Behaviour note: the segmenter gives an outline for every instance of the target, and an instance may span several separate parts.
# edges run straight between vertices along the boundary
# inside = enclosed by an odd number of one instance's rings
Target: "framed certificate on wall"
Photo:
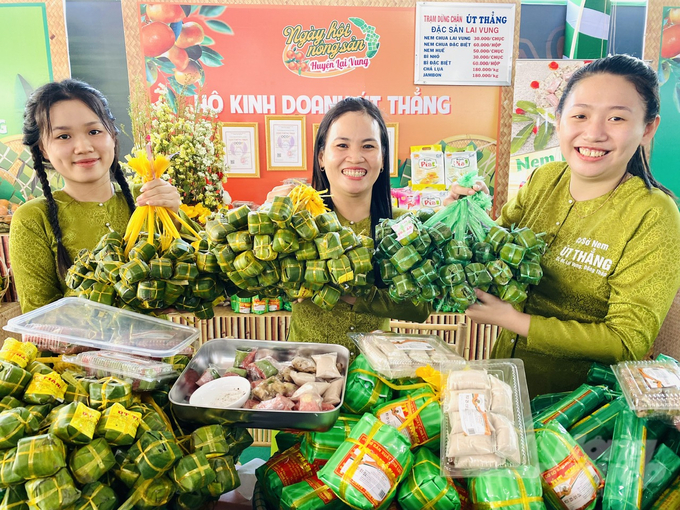
[[[279,116],[265,115],[266,131],[267,165],[268,170],[306,170],[306,144],[305,115]]]
[[[228,177],[260,177],[259,160],[258,127],[257,121],[252,123],[221,123],[222,128],[221,132],[223,141],[225,145],[225,166]]]

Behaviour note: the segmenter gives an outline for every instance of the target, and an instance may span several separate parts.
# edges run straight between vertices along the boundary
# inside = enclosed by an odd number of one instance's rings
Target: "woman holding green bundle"
[[[374,238],[375,228],[381,219],[399,217],[404,211],[392,210],[389,175],[388,133],[383,117],[377,106],[362,97],[349,97],[334,105],[324,117],[318,129],[314,150],[312,186],[317,190],[328,190],[328,195],[324,199],[326,206],[336,213],[341,225],[349,227],[357,234],[369,235]],[[430,312],[428,304],[415,305],[407,301],[397,304],[390,300],[386,287],[376,272],[376,286],[364,297],[341,296],[341,301],[330,311],[324,311],[307,299],[293,304],[292,317],[288,340],[340,344],[347,346],[354,355],[358,350],[346,334],[356,332],[367,332],[379,329],[389,330],[389,319],[393,318],[419,322],[426,320]],[[279,186],[268,194],[267,200],[272,201],[274,196],[287,195],[293,186]]]
[[[84,82],[69,79],[44,85],[35,91],[29,98],[24,115],[23,142],[30,150],[36,174],[42,186],[43,196],[23,204],[13,215],[10,232],[10,257],[21,308],[24,313],[55,301],[68,293],[64,277],[80,249],[93,249],[102,236],[112,230],[122,234],[136,205],[162,206],[177,212],[181,203],[178,191],[166,181],[157,179],[130,190],[118,160],[118,131],[107,101],[101,93]],[[65,184],[61,190],[51,191],[47,171],[59,173]]]
[[[549,163],[537,169],[515,198],[504,207],[498,222],[503,227],[528,227],[535,232],[546,232],[547,251],[542,260],[544,276],[538,285],[532,288],[521,311],[487,293],[477,290],[478,302],[467,309],[466,315],[475,322],[499,325],[503,329],[493,348],[492,358],[523,358],[531,395],[572,390],[585,381],[588,368],[593,361],[609,364],[624,360],[641,359],[650,349],[680,285],[680,266],[676,260],[680,249],[680,213],[671,193],[653,178],[643,149],[652,139],[658,126],[660,102],[656,73],[642,61],[625,55],[615,55],[594,61],[575,72],[568,84],[557,108],[557,130],[565,162]],[[456,187],[451,190],[451,200],[479,190]]]

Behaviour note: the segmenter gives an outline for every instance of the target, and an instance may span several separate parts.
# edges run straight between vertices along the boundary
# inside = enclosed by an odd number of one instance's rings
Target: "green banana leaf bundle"
[[[112,377],[106,377],[90,384],[88,388],[91,408],[102,411],[111,406],[117,403],[126,408],[132,403],[132,390],[131,385],[128,381]]]
[[[64,403],[81,402],[86,405],[89,405],[89,383],[85,383],[81,378],[77,377],[73,372],[65,371],[61,376],[63,380],[67,385],[64,395]]]
[[[251,235],[246,231],[236,231],[238,232],[233,232],[228,235],[227,239],[229,246],[235,253],[239,253],[251,250],[253,249],[253,241]]]
[[[469,482],[469,491],[474,508],[496,508],[506,510],[545,510],[542,494],[541,481],[535,466],[522,465],[515,468],[507,468],[493,469],[473,478]],[[567,508],[559,506],[554,508]]]
[[[135,501],[134,508],[140,510],[148,510],[160,507],[167,504],[172,498],[176,491],[174,483],[166,476],[162,475],[157,478],[149,480],[139,479],[129,498]]]
[[[7,488],[0,504],[0,510],[29,510],[28,503],[28,497],[26,493],[25,485],[21,484],[22,485],[17,485]]]
[[[313,475],[297,483],[284,487],[282,491],[280,506],[281,510],[341,510],[347,508],[344,504],[327,485],[320,481],[316,475]]]
[[[208,425],[199,428],[192,432],[191,437],[191,448],[192,452],[201,452],[206,455],[215,454],[224,455],[229,453],[229,446],[227,443],[223,428],[219,425]]]
[[[367,510],[386,505],[395,497],[398,485],[403,481],[411,470],[413,463],[409,440],[392,426],[386,425],[370,414],[365,414],[354,427],[349,437],[345,440],[318,473],[319,479],[331,488],[339,498],[352,507]],[[377,474],[384,482],[379,490],[375,490],[374,479]],[[373,480],[368,479],[369,473],[373,473]]]
[[[272,237],[269,235],[255,235],[253,238],[253,253],[255,257],[259,260],[266,261],[270,261],[276,259],[278,255],[272,248]]]
[[[284,254],[289,254],[298,250],[300,246],[298,236],[294,230],[287,228],[283,228],[276,231],[272,239],[272,250],[277,253]]]
[[[268,503],[272,505],[277,505],[281,497],[282,489],[287,486],[297,483],[307,478],[316,472],[315,468],[302,455],[299,444],[289,449],[274,456],[256,470],[257,479],[263,489],[265,498]]]
[[[223,426],[227,443],[229,446],[229,455],[233,458],[234,462],[238,462],[238,458],[244,450],[253,444],[254,440],[248,429],[240,427],[229,427]]]
[[[117,464],[109,471],[114,475],[116,479],[123,483],[127,488],[131,488],[136,484],[140,477],[140,474],[134,462],[127,457],[127,452],[121,450],[117,450],[114,456]]]
[[[107,485],[100,482],[94,482],[85,485],[82,489],[79,499],[72,505],[65,508],[64,510],[114,510],[118,508],[118,499],[114,490]]]
[[[22,396],[26,387],[29,383],[32,377],[31,373],[11,363],[0,360],[0,397],[11,396],[18,397]]]
[[[209,463],[204,452],[199,451],[183,457],[176,463],[170,472],[170,476],[176,485],[179,492],[188,493],[199,491],[215,480],[216,475]]]
[[[366,412],[370,412],[374,407],[381,405],[392,399],[393,391],[371,367],[364,355],[360,354],[349,367],[346,386],[345,397],[342,408],[343,411],[350,414],[360,415]]]
[[[113,453],[109,445],[104,438],[97,438],[90,443],[74,449],[69,458],[69,468],[74,478],[81,484],[86,484],[95,482],[116,465],[116,461]]]
[[[330,430],[323,432],[305,432],[300,443],[300,451],[308,462],[314,466],[317,470],[327,462],[340,445],[350,434],[353,427],[359,420],[358,416],[344,414],[340,414]],[[279,441],[279,434],[277,434],[277,444]]]
[[[11,396],[4,396],[0,401],[0,413],[3,411],[19,407],[24,407],[25,405],[23,402],[16,398]]]
[[[642,503],[640,508],[643,510],[648,510],[653,504],[680,473],[680,457],[664,444],[660,444],[649,463],[645,467],[642,494]]]
[[[194,510],[198,508],[202,508],[208,499],[208,497],[202,493],[179,493],[172,501],[172,510]]]
[[[324,310],[328,311],[332,309],[337,303],[340,299],[341,295],[341,291],[329,285],[324,285],[322,289],[313,295],[312,302]]]
[[[404,482],[400,485],[397,496],[400,507],[404,510],[420,510],[427,508],[434,510],[460,510],[461,504],[459,496],[455,488],[440,473],[439,458],[426,448],[421,448],[416,453],[413,468]]]
[[[62,441],[52,434],[48,433],[47,434],[25,437],[19,440],[15,459],[13,469],[16,474],[24,479],[29,479],[47,477],[54,475],[57,471],[66,466],[66,449]]]
[[[131,409],[126,409],[120,403],[115,403],[103,411],[97,424],[95,431],[95,435],[104,439],[110,444],[116,446],[123,446],[130,445],[134,442],[139,425],[142,419],[142,414]]]
[[[314,241],[304,241],[299,244],[299,249],[295,252],[295,256],[297,260],[304,261],[313,261],[319,258],[318,252]]]
[[[139,472],[142,479],[148,479],[155,478],[168,471],[172,468],[176,461],[182,457],[182,453],[179,447],[170,433],[166,433],[155,431],[147,431],[140,438],[128,451],[128,458],[134,462]]]
[[[327,232],[314,239],[319,259],[324,260],[337,258],[344,253],[344,251],[338,232]]]
[[[16,455],[16,448],[12,448],[3,451],[0,460],[0,488],[6,488],[19,483],[25,480],[15,472],[13,468],[14,462]]]
[[[20,439],[37,431],[40,426],[40,422],[24,407],[18,407],[1,412],[0,415],[0,449],[4,449],[16,447]]]
[[[602,510],[626,510],[639,509],[642,496],[642,487],[644,476],[644,471],[646,440],[646,429],[643,420],[637,417],[633,411],[627,408],[621,410],[618,414],[614,428],[610,459],[608,465],[608,472],[602,500]]]
[[[100,412],[90,408],[81,402],[73,402],[66,405],[60,409],[54,421],[50,427],[50,432],[66,443],[77,445],[90,443],[91,442],[101,415]]]
[[[64,508],[76,502],[79,498],[81,493],[76,487],[67,469],[62,468],[52,476],[29,480],[25,484],[28,505],[30,509],[43,510],[52,510]]]
[[[292,199],[288,196],[275,196],[269,209],[268,214],[273,221],[280,222],[289,222],[289,221],[293,215],[294,209]]]
[[[226,215],[227,223],[235,230],[239,230],[245,228],[248,224],[248,216],[250,212],[250,208],[246,205],[239,206],[241,207],[228,210]]]
[[[208,463],[215,474],[214,480],[206,485],[201,491],[203,495],[214,498],[238,488],[241,484],[238,473],[234,464],[234,460],[232,456],[221,456],[208,459]]]
[[[276,226],[266,211],[251,211],[248,215],[248,232],[252,235],[273,235],[276,229]]]
[[[337,217],[337,215],[334,211],[330,211],[321,214],[315,217],[315,221],[319,229],[320,233],[338,232],[341,228],[341,225]]]
[[[310,241],[319,235],[320,231],[311,213],[304,209],[294,214],[291,219],[291,225],[302,240],[306,241]]]

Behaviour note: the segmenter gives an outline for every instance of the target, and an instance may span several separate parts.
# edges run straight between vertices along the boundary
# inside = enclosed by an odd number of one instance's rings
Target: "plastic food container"
[[[308,356],[327,353],[337,353],[337,360],[342,366],[341,375],[346,381],[349,358],[349,352],[346,347],[338,345],[294,342],[285,342],[233,339],[214,339],[202,345],[173,386],[169,394],[169,398],[175,414],[180,420],[204,424],[220,424],[267,429],[292,429],[324,432],[330,429],[338,418],[345,394],[344,386],[340,397],[340,401],[333,410],[317,412],[253,409],[225,409],[201,407],[190,404],[188,392],[191,386],[187,379],[187,372],[194,371],[201,375],[209,367],[214,367],[221,373],[228,371],[233,366],[237,348],[242,349],[258,349],[258,358],[270,356],[279,363],[285,366],[296,356]]]
[[[680,366],[672,360],[651,360],[647,361],[625,361],[612,366],[613,371],[629,406],[639,417],[669,418],[680,414]]]
[[[442,384],[442,406],[441,475],[447,477],[471,477],[499,467],[538,466],[537,455],[525,374],[522,359],[502,359],[498,360],[472,361],[464,364],[453,364],[445,371]]]
[[[62,356],[63,361],[82,367],[90,375],[98,378],[110,376],[131,380],[133,390],[145,391],[152,390],[163,384],[177,378],[179,374],[171,364],[151,359],[139,357],[113,351],[102,351],[85,352],[73,355],[66,355]]]
[[[455,352],[452,345],[446,343],[440,337],[433,335],[405,335],[379,331],[370,333],[350,333],[349,335],[359,348],[373,369],[379,374],[388,379],[396,379],[408,377],[415,377],[417,367],[430,365],[436,367],[443,364],[456,363],[464,364],[464,358]]]
[[[83,299],[72,297],[66,297],[18,317],[10,319],[4,329],[13,332],[22,334],[22,340],[34,343],[39,349],[60,353],[70,353],[94,348],[119,351],[150,357],[160,358],[177,354],[197,339],[199,335],[198,329]]]

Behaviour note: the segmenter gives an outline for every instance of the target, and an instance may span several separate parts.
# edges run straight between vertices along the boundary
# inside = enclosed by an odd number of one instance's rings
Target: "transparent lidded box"
[[[156,360],[113,351],[100,350],[84,352],[72,355],[62,355],[62,361],[81,367],[88,375],[100,378],[110,376],[130,380],[132,385],[133,389],[143,391],[155,389],[164,383],[169,382],[177,378],[179,374],[171,364]]]
[[[417,368],[430,365],[437,368],[440,364],[455,363],[463,363],[464,359],[459,351],[463,348],[462,344],[458,345],[449,344],[436,335],[399,334],[380,331],[376,331],[369,333],[349,333],[348,336],[354,341],[373,369],[380,375],[389,379],[395,379],[415,377]]]
[[[13,332],[22,334],[22,341],[35,343],[39,350],[47,350],[57,353],[72,353],[95,349],[111,350],[155,358],[171,356],[184,350],[199,337],[199,330],[195,328],[80,298],[66,297],[42,307],[9,320],[4,329]]]
[[[680,365],[670,359],[658,359],[656,360],[634,361],[624,361],[611,366],[616,378],[630,408],[641,418],[669,418],[680,415]]]
[[[523,360],[505,359],[470,361],[463,364],[457,363],[439,367],[442,374],[441,401],[442,411],[440,465],[442,477],[473,477],[491,469],[524,466],[538,466],[538,460],[529,398]]]

